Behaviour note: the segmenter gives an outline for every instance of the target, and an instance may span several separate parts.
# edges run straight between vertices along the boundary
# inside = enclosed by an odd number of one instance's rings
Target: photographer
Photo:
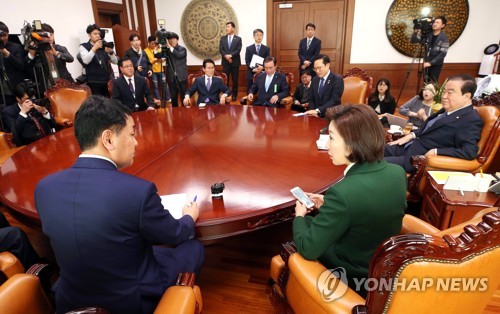
[[[127,58],[131,60],[134,66],[136,72],[140,75],[144,77],[151,77],[152,75],[151,64],[147,56],[144,52],[141,47],[141,40],[139,34],[132,34],[128,37],[131,44],[131,48],[126,51],[123,58]]]
[[[3,91],[5,99],[5,105],[10,105],[15,103],[15,97],[13,94],[13,90],[16,85],[24,81],[25,59],[25,53],[23,47],[19,44],[8,41],[9,29],[5,23],[1,22],[0,23],[0,83],[3,87],[0,91]],[[0,97],[0,103],[3,103],[3,97]]]
[[[447,36],[443,31],[443,30],[446,25],[447,21],[444,16],[439,16],[433,21],[431,20],[426,22],[425,18],[420,25],[415,23],[414,33],[411,39],[411,43],[420,43],[425,44],[425,54],[423,66],[424,68],[424,83],[438,82],[439,77],[449,46],[449,40]],[[429,34],[432,29],[432,36],[429,37]],[[417,33],[421,28],[421,34]],[[429,25],[431,21],[433,23]]]
[[[2,112],[2,116],[4,127],[6,128],[6,132],[13,132],[15,144],[19,146],[26,145],[52,133],[56,125],[54,118],[46,108],[38,105],[33,102],[30,97],[34,94],[34,90],[28,91],[23,83],[19,83],[14,89],[14,93],[17,103],[7,107]]]
[[[39,49],[29,49],[27,61],[27,66],[28,74],[34,74],[34,67],[37,62],[42,62],[42,60],[46,60],[47,62],[46,66],[49,72],[48,75],[50,75],[54,82],[60,79],[64,79],[71,82],[75,82],[68,70],[65,63],[72,63],[74,60],[73,56],[69,53],[66,47],[55,44],[54,35],[54,29],[48,24],[42,23],[42,30],[48,37],[44,38],[44,42],[38,44]],[[40,54],[44,53],[44,58],[36,53]]]
[[[149,60],[152,65],[152,72],[153,70],[152,78],[154,93],[154,97],[159,100],[164,99],[170,102],[170,94],[167,88],[166,77],[164,73],[165,61],[161,55],[161,48],[159,44],[156,40],[156,36],[148,36],[148,47],[144,49],[144,51],[148,57]],[[160,81],[162,87],[163,99],[160,95],[160,91],[159,87]]]
[[[186,92],[188,72],[187,63],[187,52],[186,48],[178,44],[179,36],[175,33],[169,33],[167,39],[167,57],[169,57],[171,62],[167,66],[167,74],[169,88],[173,107],[178,107],[179,97],[184,97]]]
[[[87,84],[94,95],[101,95],[110,97],[107,84],[112,74],[110,63],[117,64],[117,58],[113,50],[110,46],[105,47],[104,41],[101,37],[101,28],[96,24],[92,24],[87,27],[86,31],[89,36],[89,41],[80,45],[79,50],[79,55],[84,66],[87,79]]]

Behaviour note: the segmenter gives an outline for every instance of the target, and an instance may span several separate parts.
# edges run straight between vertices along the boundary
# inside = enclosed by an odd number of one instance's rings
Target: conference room
[[[9,29],[9,41],[23,40],[20,30],[38,21],[51,25],[56,44],[65,47],[75,60],[64,65],[76,82],[84,69],[77,56],[90,37],[85,31],[89,24],[96,24],[102,29],[107,43],[113,43],[113,52],[99,51],[122,58],[131,47],[130,34],[138,34],[146,58],[148,38],[160,28],[179,37],[177,46],[171,44],[167,34],[164,50],[168,59],[153,56],[167,74],[174,51],[184,47],[187,79],[176,77],[172,83],[182,92],[181,80],[188,89],[195,80],[206,75],[202,66],[204,59],[215,60],[215,74],[230,89],[236,88],[237,94],[226,98],[226,104],[199,104],[193,98],[190,106],[182,106],[185,94],[179,93],[180,105],[175,107],[165,94],[161,83],[159,97],[154,94],[152,77],[145,76],[156,110],[131,111],[137,145],[132,164],[122,168],[120,172],[153,183],[157,194],[175,219],[182,218],[185,203],[196,205],[199,214],[191,220],[193,237],[203,245],[205,257],[199,274],[183,273],[178,284],[167,289],[161,301],[156,300],[157,312],[249,313],[254,312],[349,312],[366,308],[372,313],[384,311],[399,312],[411,305],[415,312],[454,311],[493,313],[500,311],[500,277],[494,269],[500,260],[498,237],[500,196],[493,192],[445,188],[446,179],[437,176],[460,172],[464,177],[493,178],[500,170],[499,145],[500,131],[498,81],[498,37],[491,31],[500,27],[494,15],[500,4],[495,1],[435,1],[430,5],[425,1],[312,0],[306,1],[259,0],[250,2],[231,0],[155,1],[151,0],[65,1],[50,0],[43,3],[9,3],[9,14],[0,19]],[[401,197],[407,203],[399,218],[401,232],[393,233],[377,243],[366,263],[368,275],[358,286],[341,282],[342,275],[320,259],[308,260],[296,238],[297,197],[289,191],[295,187],[329,200],[328,191],[346,179],[354,166],[336,165],[327,147],[318,147],[321,140],[330,142],[331,118],[324,112],[318,116],[304,115],[290,109],[295,91],[301,83],[300,42],[308,38],[308,23],[314,23],[313,39],[320,40],[320,53],[329,57],[329,74],[338,76],[344,85],[339,106],[368,104],[369,96],[376,92],[379,79],[386,78],[396,102],[395,117],[407,119],[397,111],[425,87],[424,57],[414,57],[426,44],[410,43],[417,18],[446,16],[446,26],[441,30],[449,37],[449,44],[436,87],[444,92],[448,77],[464,74],[473,77],[481,93],[469,96],[482,125],[478,135],[476,156],[470,160],[443,155],[419,156],[414,159],[415,171],[404,175],[407,185]],[[42,313],[58,311],[52,289],[60,274],[61,253],[53,249],[38,211],[35,190],[41,179],[72,167],[83,151],[75,134],[76,112],[92,93],[87,84],[44,79],[46,87],[40,98],[49,98],[48,110],[56,125],[53,132],[27,145],[14,145],[11,132],[2,132],[0,152],[0,207],[9,224],[22,230],[38,255],[52,270],[48,276],[43,269],[38,297],[48,302]],[[279,72],[286,79],[289,94],[275,106],[247,105],[247,67],[244,50],[257,44],[254,33],[257,28],[263,31],[262,43],[277,60],[275,79]],[[234,46],[241,39],[236,87],[232,75],[223,66],[220,44],[230,36]],[[472,292],[465,289],[437,291],[438,279],[467,278],[477,278],[487,288]],[[385,141],[396,141],[405,130],[379,125]],[[109,72],[115,79],[106,80],[106,88],[113,99],[113,85],[120,76],[118,67],[111,62]],[[419,279],[419,289],[400,284],[378,291],[372,287],[404,280],[408,282]],[[341,286],[332,299],[327,296],[332,280]],[[3,298],[0,286],[0,305],[8,304],[17,312],[13,299]],[[320,77],[312,77],[311,88],[318,87]],[[235,22],[234,33],[228,32],[227,22]],[[6,65],[10,56],[7,51],[0,62]],[[430,278],[435,281],[426,288],[421,284]],[[318,217],[321,210],[315,210],[307,216]],[[4,272],[6,283],[13,274]],[[123,190],[115,199],[126,198]],[[29,267],[21,267],[18,272],[25,273]],[[407,257],[392,260],[399,253]],[[395,268],[384,268],[388,262]],[[184,300],[180,305],[171,300]],[[460,295],[460,303],[452,294]]]

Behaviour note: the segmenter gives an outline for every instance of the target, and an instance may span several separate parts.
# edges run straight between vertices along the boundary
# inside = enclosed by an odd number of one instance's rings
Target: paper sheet
[[[473,177],[473,175],[469,173],[464,172],[444,171],[429,171],[429,173],[434,180],[439,184],[445,184],[447,180],[450,175],[456,176],[467,177]]]
[[[163,195],[160,196],[163,207],[164,206],[165,210],[168,210],[172,216],[176,219],[180,219],[183,216],[182,211],[183,207],[187,204],[187,197],[185,193],[184,193],[179,194]]]
[[[263,65],[264,58],[255,54],[252,57],[250,64],[250,68],[255,68],[256,66],[256,64],[261,65]]]

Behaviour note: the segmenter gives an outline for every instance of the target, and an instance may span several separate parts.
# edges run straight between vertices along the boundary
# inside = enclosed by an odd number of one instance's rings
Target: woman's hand
[[[301,202],[297,200],[296,203],[295,212],[295,216],[298,217],[298,216],[305,217],[306,213],[307,215],[308,210]]]
[[[306,193],[306,194],[315,204],[315,208],[319,208],[323,205],[324,201],[324,195],[311,193]]]

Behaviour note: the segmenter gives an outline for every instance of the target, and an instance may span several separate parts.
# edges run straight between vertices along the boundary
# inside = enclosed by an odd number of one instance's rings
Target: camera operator
[[[113,74],[109,63],[117,64],[118,60],[113,50],[110,46],[105,47],[103,38],[101,38],[101,28],[96,24],[92,24],[87,27],[86,31],[89,36],[89,41],[80,45],[79,50],[79,55],[84,66],[87,79],[87,84],[94,95],[101,95],[110,97],[107,84]]]
[[[54,118],[46,108],[38,105],[32,101],[30,93],[34,94],[34,90],[29,92],[23,83],[19,83],[14,89],[14,93],[17,103],[7,107],[2,112],[2,117],[4,126],[7,132],[12,132],[15,144],[19,146],[26,145],[52,133],[56,125]]]
[[[44,53],[45,57],[46,57],[49,74],[55,82],[60,79],[64,79],[71,82],[75,82],[68,70],[67,71],[66,63],[71,63],[74,61],[74,57],[69,53],[66,47],[55,44],[54,35],[54,29],[49,24],[43,23],[42,26],[42,31],[46,33],[48,37],[43,42],[47,45],[38,53]],[[36,49],[29,49],[27,61],[27,66],[28,74],[33,73],[34,63],[41,61],[36,59],[41,56],[36,56]]]
[[[152,71],[151,64],[148,57],[144,52],[141,47],[141,40],[139,34],[132,34],[128,37],[131,44],[131,48],[126,51],[123,58],[127,58],[131,60],[134,66],[135,71],[140,75],[144,77],[152,77]]]
[[[439,77],[449,46],[449,40],[447,36],[443,31],[443,30],[446,25],[447,21],[444,16],[438,16],[432,23],[428,32],[432,31],[432,36],[428,37],[426,24],[422,27],[420,37],[419,35],[417,26],[414,30],[414,34],[412,36],[411,42],[414,43],[420,42],[425,44],[425,50],[426,56],[423,63],[424,71],[424,83],[438,82]]]
[[[10,105],[16,102],[13,90],[16,85],[24,81],[25,60],[25,53],[23,47],[19,44],[8,41],[9,29],[5,23],[1,22],[0,23],[0,84],[2,84],[0,91],[3,91],[5,99],[5,105]],[[0,97],[0,104],[4,102],[3,97]]]
[[[148,57],[149,60],[152,65],[152,72],[153,70],[152,78],[154,97],[158,100],[163,100],[170,102],[170,94],[167,88],[166,77],[164,71],[164,66],[166,66],[165,58],[162,58],[161,47],[155,36],[148,36],[148,47],[144,49],[144,51]],[[162,96],[160,96],[160,90],[159,86],[161,82],[161,86]]]
[[[168,34],[166,46],[169,50],[166,55],[170,58],[173,68],[169,63],[167,66],[167,71],[168,83],[173,107],[178,107],[179,97],[184,97],[186,92],[188,72],[187,63],[187,52],[186,48],[178,44],[179,36],[175,33]]]

